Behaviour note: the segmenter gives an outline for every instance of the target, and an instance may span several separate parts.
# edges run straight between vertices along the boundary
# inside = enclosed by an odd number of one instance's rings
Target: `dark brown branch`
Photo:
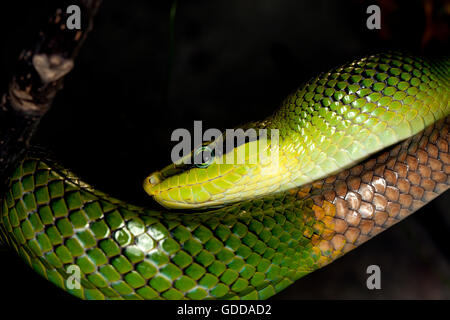
[[[75,59],[87,35],[93,26],[93,20],[102,0],[80,0],[69,3],[63,2],[38,35],[36,43],[31,47],[20,54],[15,73],[9,85],[8,92],[4,94],[0,102],[0,183],[5,182],[5,177],[27,149],[30,141],[42,117],[49,109],[56,95],[62,88],[64,78],[73,68]],[[67,5],[76,4],[81,8],[81,30],[69,30],[66,25],[69,14],[66,13]]]

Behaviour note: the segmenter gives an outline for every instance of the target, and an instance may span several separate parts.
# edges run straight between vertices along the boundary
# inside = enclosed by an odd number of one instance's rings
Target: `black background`
[[[170,163],[170,151],[175,143],[170,141],[171,132],[178,127],[193,131],[193,120],[202,120],[204,128],[231,128],[250,120],[261,119],[272,113],[284,97],[315,74],[363,55],[390,49],[403,49],[431,54],[449,52],[448,29],[449,12],[445,18],[445,1],[435,1],[435,20],[441,22],[434,38],[421,44],[426,24],[422,1],[381,1],[383,22],[381,31],[366,29],[366,8],[377,1],[219,0],[179,1],[175,23],[175,43],[172,66],[169,68],[169,14],[171,1],[104,1],[95,22],[94,30],[89,36],[71,73],[66,80],[64,90],[57,96],[53,108],[43,120],[35,142],[51,150],[64,165],[98,188],[116,197],[142,205],[158,207],[142,190],[141,182],[147,174]],[[450,230],[449,196],[448,192],[412,216],[331,265],[309,275],[277,295],[274,299],[367,299],[450,299],[450,250],[447,236]],[[54,9],[56,1],[1,1],[0,6],[0,91],[5,92],[20,51],[31,43],[40,27]],[[0,291],[4,299],[28,298],[48,301],[73,298],[38,276],[10,251],[0,251]],[[368,290],[365,285],[367,265],[378,264],[382,272],[382,290]]]

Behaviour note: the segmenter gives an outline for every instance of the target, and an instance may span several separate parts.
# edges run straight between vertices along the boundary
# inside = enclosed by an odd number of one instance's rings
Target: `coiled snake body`
[[[322,156],[313,152],[320,149],[328,160],[344,149],[355,154],[365,151],[345,163],[338,162],[346,157],[334,157],[330,166],[322,165],[323,171],[334,175],[311,175],[311,182],[303,179],[300,187],[280,188],[276,194],[255,194],[253,198],[241,188],[244,195],[239,201],[223,207],[197,212],[157,211],[137,207],[111,197],[94,189],[52,161],[30,154],[24,159],[10,178],[6,194],[1,204],[0,234],[3,241],[15,249],[32,268],[53,283],[76,296],[85,299],[202,299],[209,298],[232,299],[265,299],[282,290],[303,276],[331,262],[407,216],[448,189],[450,169],[449,136],[449,114],[450,60],[431,61],[398,53],[369,56],[323,74],[313,79],[286,100],[280,110],[270,120],[285,138],[287,131],[299,135],[290,143],[307,144],[304,127],[319,142],[306,151],[303,161],[308,158],[316,165]],[[80,289],[66,285],[70,275],[66,270],[74,264],[81,270]],[[205,198],[190,191],[193,196],[177,199],[189,204]],[[345,143],[344,131],[354,139]],[[299,172],[287,170],[290,175],[301,176]]]

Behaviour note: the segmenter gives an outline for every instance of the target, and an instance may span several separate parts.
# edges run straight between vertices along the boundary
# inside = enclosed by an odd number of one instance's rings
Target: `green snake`
[[[144,182],[144,189],[165,207],[185,210],[149,210],[120,201],[91,187],[69,171],[45,157],[31,153],[20,163],[10,178],[1,206],[0,234],[2,241],[10,246],[37,272],[59,287],[82,299],[267,299],[303,276],[326,265],[407,216],[448,189],[450,169],[449,136],[450,59],[429,60],[401,53],[387,53],[364,57],[313,78],[288,97],[271,117],[244,125],[244,129],[261,129],[280,133],[277,139],[257,137],[220,153],[210,154],[208,161],[197,166],[184,161],[205,150],[203,146],[165,168],[150,175]],[[79,288],[67,286],[72,274],[67,269],[75,265],[80,269]],[[224,157],[231,155],[231,159],[244,159],[242,163],[228,163]],[[250,146],[266,139],[266,148]],[[259,156],[270,149],[266,158]],[[207,142],[214,148],[217,144]]]

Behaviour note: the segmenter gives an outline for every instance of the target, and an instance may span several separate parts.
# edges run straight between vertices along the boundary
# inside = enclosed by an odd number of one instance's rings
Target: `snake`
[[[214,141],[207,141],[161,170],[151,173],[144,181],[144,190],[165,208],[144,208],[115,198],[94,188],[45,154],[30,151],[11,174],[0,207],[0,241],[15,251],[35,271],[66,292],[83,299],[109,300],[132,299],[268,299],[302,277],[332,262],[411,214],[449,189],[450,175],[449,129],[450,61],[448,57],[431,59],[400,52],[387,52],[362,57],[314,77],[286,98],[273,116],[241,126],[257,132],[255,139],[246,139],[226,150],[219,150],[217,141],[234,141],[226,132]],[[226,156],[244,161],[233,163],[224,162]],[[78,277],[70,271],[78,269]],[[198,154],[201,161],[192,161]]]

